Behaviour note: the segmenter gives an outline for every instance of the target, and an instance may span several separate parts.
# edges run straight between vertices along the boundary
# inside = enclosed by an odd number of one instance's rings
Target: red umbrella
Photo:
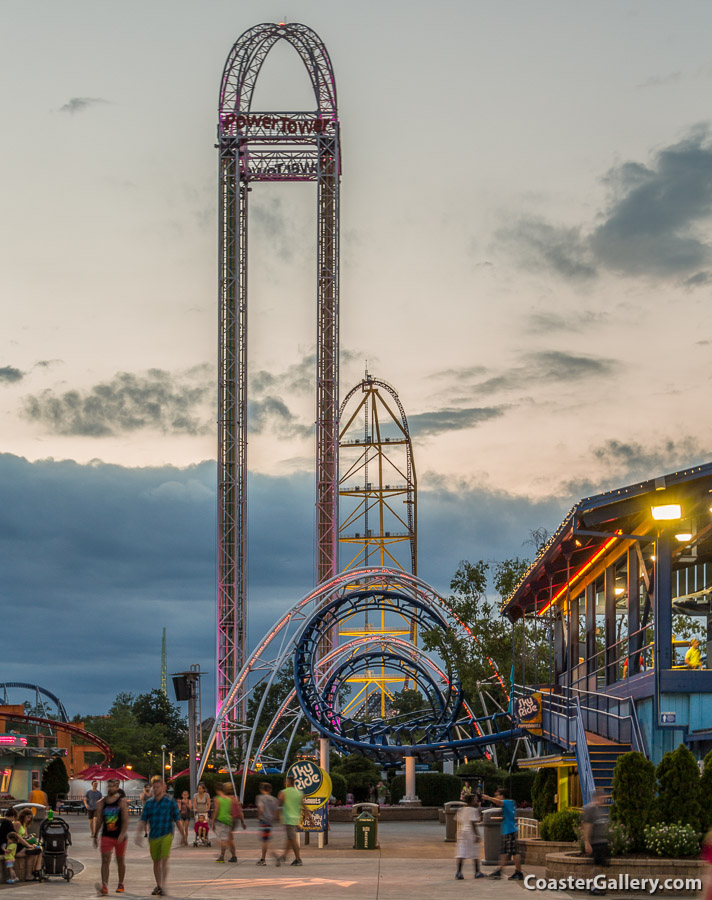
[[[122,780],[132,780],[136,779],[141,780],[147,780],[146,777],[132,770],[129,770],[125,767],[121,767],[116,770],[118,777]]]
[[[95,764],[90,766],[81,772],[74,775],[74,778],[80,780],[100,780],[100,774],[104,772],[104,768]]]
[[[176,773],[167,780],[171,782],[178,778],[179,776],[188,775],[190,770],[188,768]]]

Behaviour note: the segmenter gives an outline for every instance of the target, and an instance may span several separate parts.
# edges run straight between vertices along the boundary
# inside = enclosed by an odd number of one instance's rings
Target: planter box
[[[518,841],[518,847],[520,851],[523,862],[530,866],[539,866],[544,867],[546,863],[547,854],[558,853],[564,853],[574,851],[578,849],[578,842],[564,842],[546,841],[539,839],[522,839]]]
[[[610,860],[610,864],[605,871],[605,879],[617,879],[622,876],[631,879],[658,879],[661,886],[656,893],[680,896],[693,896],[700,891],[702,887],[686,887],[685,882],[689,879],[699,879],[701,886],[707,866],[704,861],[696,859],[636,858],[617,857]],[[571,876],[575,878],[591,878],[595,874],[591,858],[572,853],[559,852],[546,854],[546,878],[561,879]],[[663,889],[662,885],[668,879],[680,879],[684,884]],[[621,889],[627,893],[637,893],[624,881],[619,883]],[[650,896],[647,887],[636,892]]]

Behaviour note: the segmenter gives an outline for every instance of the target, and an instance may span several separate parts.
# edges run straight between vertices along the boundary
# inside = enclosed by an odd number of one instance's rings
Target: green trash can
[[[354,821],[354,849],[365,850],[371,850],[378,849],[377,819],[368,812],[362,812]]]

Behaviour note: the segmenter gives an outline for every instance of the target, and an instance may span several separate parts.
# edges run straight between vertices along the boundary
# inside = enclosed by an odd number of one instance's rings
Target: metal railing
[[[576,755],[580,789],[584,806],[589,804],[593,799],[595,788],[594,780],[580,700],[577,696],[575,700],[576,720]]]
[[[516,817],[517,831],[517,836],[518,840],[525,839],[539,839],[539,821],[532,818]]]

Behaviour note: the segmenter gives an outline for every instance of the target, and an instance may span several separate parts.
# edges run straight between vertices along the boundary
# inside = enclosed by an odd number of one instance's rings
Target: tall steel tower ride
[[[309,181],[317,183],[317,347],[316,402],[317,455],[316,466],[316,567],[318,584],[331,579],[338,573],[339,216],[339,191],[341,167],[336,87],[330,57],[318,34],[302,24],[267,23],[250,28],[234,44],[225,65],[220,92],[218,134],[219,166],[219,324],[218,477],[217,701],[218,710],[246,659],[247,623],[247,429],[248,195],[251,183]],[[255,85],[267,54],[280,39],[290,44],[303,62],[314,90],[315,109],[304,112],[258,112],[251,109]],[[244,727],[245,709],[235,708],[231,723],[237,731]]]

